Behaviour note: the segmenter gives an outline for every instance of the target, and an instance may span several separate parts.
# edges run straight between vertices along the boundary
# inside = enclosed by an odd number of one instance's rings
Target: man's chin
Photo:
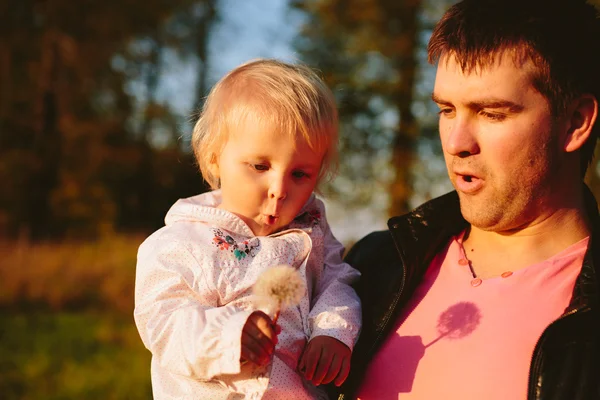
[[[461,213],[464,219],[470,224],[478,228],[483,229],[490,224],[490,216],[485,207],[485,202],[481,202],[469,196],[463,196],[465,197],[459,195],[460,201],[460,207]]]
[[[485,208],[470,206],[472,207],[463,206],[461,201],[461,213],[464,219],[472,226],[480,230],[487,231],[492,231],[494,232],[502,230],[502,215],[498,215],[495,213],[491,212],[490,208]]]

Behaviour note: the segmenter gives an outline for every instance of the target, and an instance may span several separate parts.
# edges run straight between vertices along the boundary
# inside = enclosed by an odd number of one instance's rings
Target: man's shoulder
[[[461,214],[457,192],[453,191],[431,200],[425,203],[408,213],[391,218],[388,222],[390,229],[372,232],[361,239],[350,249],[346,258],[347,262],[360,269],[361,265],[386,262],[396,263],[399,259],[401,250],[404,255],[408,253],[422,254],[428,253],[431,246],[437,247],[440,241],[445,241],[454,234],[463,229],[467,224]]]
[[[358,241],[352,248],[365,247],[374,247],[385,246],[389,243],[389,244],[393,244],[392,238],[391,234],[389,230],[382,230],[378,231],[375,231],[368,234]]]
[[[345,259],[345,261],[354,266],[360,267],[362,265],[371,264],[375,261],[380,262],[391,257],[397,257],[397,254],[392,236],[389,230],[374,231],[364,237],[351,247]]]

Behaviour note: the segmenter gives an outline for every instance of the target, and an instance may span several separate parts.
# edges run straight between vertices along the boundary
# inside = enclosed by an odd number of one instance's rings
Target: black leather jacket
[[[457,234],[467,227],[467,222],[462,218],[456,192],[452,192],[423,205],[407,215],[390,219],[388,223],[389,231],[374,232],[361,240],[353,247],[346,258],[349,263],[361,271],[362,275],[356,289],[362,301],[363,313],[363,330],[353,353],[351,373],[342,388],[332,388],[331,398],[354,399],[370,361],[395,326],[395,322],[400,312],[417,287],[434,256],[445,247],[452,236]],[[567,400],[600,399],[600,329],[599,284],[596,269],[600,262],[600,226],[597,205],[589,190],[585,188],[587,209],[593,226],[593,230],[580,275],[577,280],[570,305],[563,315],[547,327],[538,341],[532,359],[529,377],[528,399],[549,400]]]

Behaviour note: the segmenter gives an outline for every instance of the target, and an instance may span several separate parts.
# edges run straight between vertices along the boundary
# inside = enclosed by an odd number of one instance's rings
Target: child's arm
[[[337,386],[344,382],[349,372],[351,351],[357,339],[360,330],[361,320],[360,300],[350,285],[359,278],[360,273],[342,260],[344,248],[334,237],[325,219],[322,223],[324,234],[324,253],[325,259],[323,272],[315,287],[311,311],[309,315],[309,322],[311,329],[311,338],[298,365],[306,378],[316,384],[334,382]]]
[[[213,266],[200,265],[188,245],[159,234],[152,237],[140,246],[136,273],[135,304],[134,318],[142,340],[160,366],[171,372],[200,379],[208,379],[223,374],[234,374],[240,372],[240,359],[242,355],[242,332],[244,328],[251,329],[248,319],[252,312],[233,305],[219,306],[218,292],[214,286],[212,276],[214,271]],[[259,348],[254,356],[246,352],[246,358],[262,358]],[[259,328],[259,333],[269,336],[269,332],[261,333]]]
[[[334,237],[327,223],[324,219],[322,223],[324,235],[324,266],[320,279],[316,282],[311,303],[311,310],[309,316],[309,323],[311,330],[311,338],[323,335],[333,337],[352,349],[358,337],[361,324],[361,313],[360,300],[351,285],[357,281],[360,275],[358,271],[342,260],[344,249],[343,245]]]

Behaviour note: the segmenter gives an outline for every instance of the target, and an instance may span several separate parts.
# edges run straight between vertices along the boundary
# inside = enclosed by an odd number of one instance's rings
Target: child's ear
[[[220,172],[219,168],[218,157],[216,153],[212,153],[210,159],[209,167],[211,175],[216,179],[220,179]]]
[[[572,105],[571,111],[568,115],[568,129],[564,147],[567,152],[572,152],[580,149],[590,136],[598,115],[598,101],[592,94],[585,94],[575,99]]]

